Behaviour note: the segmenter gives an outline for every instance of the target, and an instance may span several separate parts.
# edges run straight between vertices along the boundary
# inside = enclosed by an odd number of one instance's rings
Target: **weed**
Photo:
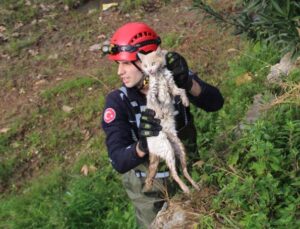
[[[171,48],[173,49],[179,46],[181,42],[182,38],[183,37],[177,34],[179,33],[169,33],[165,35],[162,42],[165,47],[171,49]]]
[[[225,226],[233,228],[283,227],[296,228],[300,226],[296,222],[297,215],[296,204],[299,193],[291,184],[298,185],[295,175],[298,165],[295,161],[299,161],[300,132],[299,117],[299,108],[293,104],[287,105],[283,103],[260,115],[259,119],[252,124],[248,124],[240,137],[236,135],[234,130],[245,115],[247,108],[252,101],[252,96],[258,93],[266,94],[270,93],[267,86],[263,86],[267,72],[266,67],[278,60],[278,53],[275,49],[271,50],[265,46],[257,45],[251,47],[236,60],[230,63],[230,70],[227,77],[226,82],[223,86],[224,95],[227,100],[222,110],[216,114],[203,114],[199,111],[195,111],[197,129],[200,131],[199,140],[201,159],[206,161],[202,169],[202,176],[205,182],[219,186],[221,190],[214,200],[213,207],[224,221]],[[239,85],[235,84],[238,76],[251,72],[252,80]],[[291,75],[288,79],[295,79]]]
[[[55,96],[63,94],[76,89],[89,87],[93,85],[98,82],[96,80],[88,77],[81,77],[73,80],[67,81],[64,82],[53,88],[47,90],[42,93],[41,95],[44,99],[49,100]]]
[[[40,36],[39,35],[35,35],[24,39],[15,39],[9,42],[8,47],[6,48],[9,54],[15,55],[19,55],[20,53],[23,49],[31,46],[37,42]]]

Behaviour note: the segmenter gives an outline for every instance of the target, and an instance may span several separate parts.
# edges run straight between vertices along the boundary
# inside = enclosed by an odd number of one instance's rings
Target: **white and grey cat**
[[[158,48],[157,50],[145,55],[145,54],[137,53],[142,63],[141,67],[145,74],[149,76],[149,89],[147,93],[147,108],[154,110],[157,113],[155,117],[161,120],[162,131],[160,131],[158,136],[148,137],[147,140],[149,151],[149,157],[150,161],[148,174],[145,182],[144,191],[149,191],[152,187],[154,178],[156,174],[160,158],[166,161],[168,167],[174,180],[178,183],[180,187],[185,193],[189,193],[189,189],[180,178],[176,170],[175,157],[179,158],[184,175],[197,190],[199,190],[199,188],[195,181],[194,182],[187,170],[185,149],[177,134],[175,127],[175,119],[174,114],[175,110],[173,102],[175,96],[177,95],[181,98],[183,105],[187,107],[190,104],[187,96],[185,90],[177,87],[174,81],[172,73],[166,68],[165,56],[167,51]]]

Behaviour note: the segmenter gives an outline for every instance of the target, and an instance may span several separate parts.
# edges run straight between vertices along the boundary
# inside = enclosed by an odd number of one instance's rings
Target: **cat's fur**
[[[164,159],[171,172],[171,175],[185,193],[189,193],[189,189],[182,181],[177,174],[175,162],[175,157],[179,158],[184,175],[197,190],[199,190],[198,186],[192,179],[187,171],[186,160],[186,155],[184,147],[177,135],[175,127],[175,121],[174,114],[175,110],[173,100],[176,95],[180,96],[181,99],[184,106],[188,106],[189,102],[185,90],[177,87],[174,81],[172,73],[165,67],[166,64],[165,59],[166,51],[159,49],[146,55],[139,53],[137,53],[142,63],[141,67],[145,74],[149,76],[149,89],[146,97],[147,99],[147,108],[154,110],[157,113],[155,117],[161,120],[162,131],[160,131],[158,136],[148,137],[147,141],[150,154],[149,155],[150,161],[149,168],[149,172],[145,182],[144,191],[149,191],[152,187],[154,178],[156,174],[160,158]]]

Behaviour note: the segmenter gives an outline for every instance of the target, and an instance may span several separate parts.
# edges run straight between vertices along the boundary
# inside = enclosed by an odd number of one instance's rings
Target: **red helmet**
[[[137,61],[137,52],[141,52],[146,53],[156,50],[158,46],[161,42],[160,38],[153,29],[144,23],[138,22],[132,22],[124,25],[117,30],[113,35],[110,41],[109,47],[106,47],[106,51],[109,55],[109,60],[121,61],[119,60],[128,61]]]

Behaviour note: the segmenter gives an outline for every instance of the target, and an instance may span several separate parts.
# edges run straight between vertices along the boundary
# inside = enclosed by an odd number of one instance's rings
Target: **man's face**
[[[118,61],[118,74],[126,87],[131,88],[135,86],[140,81],[142,77],[142,73],[129,61]],[[141,65],[139,64],[141,63],[137,62],[138,65]]]

